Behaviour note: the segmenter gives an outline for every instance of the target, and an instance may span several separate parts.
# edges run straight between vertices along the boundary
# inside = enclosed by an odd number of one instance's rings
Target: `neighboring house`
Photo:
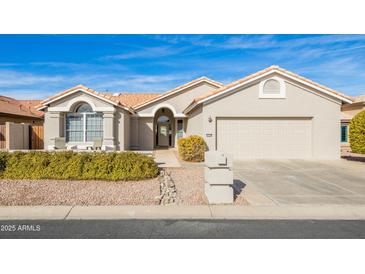
[[[37,125],[43,125],[43,117],[44,113],[42,111],[38,111],[35,107],[42,101],[40,100],[18,100],[8,97],[0,96],[0,125],[4,125],[7,122],[23,123],[27,123]]]
[[[162,94],[112,94],[100,93],[81,85],[60,93],[41,102],[39,109],[45,111],[45,148],[53,149],[55,137],[65,137],[68,147],[86,148],[91,145],[93,138],[103,138],[103,149],[120,150],[136,149],[147,150],[162,147],[176,147],[179,138],[190,135],[200,135],[204,137],[209,150],[217,150],[231,154],[237,159],[273,158],[300,159],[338,159],[340,155],[340,129],[341,107],[343,103],[352,103],[352,99],[343,94],[276,66],[272,66],[226,85],[217,82],[204,77],[195,80]]]
[[[345,104],[342,106],[341,127],[341,133],[340,137],[341,143],[341,148],[342,152],[350,152],[351,150],[349,142],[349,124],[351,120],[355,115],[363,110],[365,110],[365,95],[360,95],[362,96],[353,97],[353,102],[349,104]]]

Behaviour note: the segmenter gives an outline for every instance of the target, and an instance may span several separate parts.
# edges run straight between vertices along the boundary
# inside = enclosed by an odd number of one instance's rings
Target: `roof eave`
[[[89,92],[87,87],[82,86],[78,85],[67,92],[58,97],[54,98],[50,100],[45,100],[41,102],[41,106],[36,109],[40,111],[48,107],[50,103],[57,101],[72,94],[80,91],[99,99],[109,103],[117,107],[119,107],[133,114],[136,112],[130,107],[126,106],[125,106],[120,103],[115,102],[97,94],[92,93],[94,92]]]
[[[10,112],[6,112],[0,111],[0,113],[7,115],[15,116],[19,116],[24,117],[36,119],[43,119],[43,116],[45,115],[40,116],[34,115],[29,115],[15,114]]]
[[[295,81],[301,82],[301,83],[321,92],[333,97],[337,98],[343,102],[350,104],[354,102],[350,99],[345,97],[326,90],[318,86],[312,84],[308,82],[302,80],[285,72],[280,70],[279,68],[275,68],[257,76],[237,84],[227,89],[202,99],[192,103],[193,106],[185,109],[184,112],[188,112],[192,110],[195,106],[221,96],[231,91],[258,80],[259,79],[267,76],[271,74],[277,73],[282,75]]]
[[[181,85],[181,88],[177,87],[176,90],[172,89],[172,92],[168,91],[155,98],[152,99],[144,102],[138,105],[134,106],[134,108],[137,112],[137,110],[142,108],[159,101],[172,95],[199,84],[204,82],[219,88],[224,86],[223,84],[216,81],[214,81],[206,77],[201,77],[187,83],[183,85]]]

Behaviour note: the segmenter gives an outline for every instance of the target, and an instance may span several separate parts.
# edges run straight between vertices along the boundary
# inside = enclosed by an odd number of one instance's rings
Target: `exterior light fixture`
[[[213,120],[211,116],[208,117],[208,121],[210,124]]]

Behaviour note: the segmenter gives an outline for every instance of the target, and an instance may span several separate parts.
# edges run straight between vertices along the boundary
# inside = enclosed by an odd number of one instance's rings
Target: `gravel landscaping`
[[[138,181],[94,181],[42,180],[0,180],[0,206],[29,205],[135,205],[155,205],[159,204],[159,200],[161,183],[161,177],[158,178]],[[176,188],[176,202],[173,204],[182,205],[203,205],[208,203],[204,193],[204,172],[202,167],[164,168],[173,181],[173,188]],[[240,193],[235,200],[235,204],[248,204]]]
[[[108,181],[72,181],[50,180],[0,180],[0,206],[27,205],[119,205],[148,205],[159,204],[155,197],[159,195],[160,189],[157,179],[150,179],[152,180],[118,182]]]
[[[189,167],[187,168],[168,168],[164,169],[170,173],[171,177],[175,184],[177,192],[177,204],[184,205],[204,205],[209,203],[204,193],[204,167]],[[243,197],[242,193],[236,193],[234,204],[241,205],[248,205],[247,201]]]

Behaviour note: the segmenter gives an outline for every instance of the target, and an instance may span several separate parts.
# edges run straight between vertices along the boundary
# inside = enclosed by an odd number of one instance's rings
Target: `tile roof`
[[[148,103],[158,98],[162,98],[187,87],[202,82],[206,82],[219,87],[223,86],[223,84],[205,77],[201,77],[192,81],[177,87],[164,93],[123,93],[115,94],[108,92],[98,92],[94,90],[82,85],[78,85],[74,87],[58,93],[55,95],[50,97],[45,100],[41,101],[37,107],[40,108],[44,107],[50,102],[66,94],[74,91],[80,89],[84,90],[87,92],[114,102],[115,103],[123,107],[127,108],[131,111],[133,111],[132,107],[135,108]]]
[[[354,102],[365,102],[365,94],[363,95],[353,97]]]
[[[43,100],[16,100],[19,102],[23,105],[27,107],[32,109],[32,111],[33,111],[39,115],[42,116],[44,115],[44,112],[37,110],[37,108],[36,108],[40,103]]]
[[[125,105],[130,106],[128,107],[133,107],[142,103],[153,99],[161,95],[159,94],[161,93],[121,93],[117,96],[121,102]]]
[[[36,118],[42,118],[44,113],[40,111],[36,110],[35,105],[39,104],[40,100],[16,100],[16,99],[4,96],[0,96],[0,112],[3,113],[14,115],[29,117]]]
[[[56,99],[74,91],[82,89],[83,90],[88,93],[92,94],[100,98],[108,100],[118,105],[131,111],[132,111],[129,106],[124,104],[119,98],[119,97],[114,95],[110,93],[104,93],[98,92],[83,85],[78,85],[74,87],[58,93],[55,95],[48,98],[47,99],[40,102],[40,105],[36,106],[39,108],[43,107],[52,101]]]
[[[298,79],[307,83],[318,87],[336,95],[341,96],[347,99],[352,101],[353,99],[350,97],[344,94],[337,91],[324,86],[292,72],[275,65],[269,67],[247,76],[235,81],[223,86],[222,87],[215,90],[209,94],[194,99],[193,103],[191,104],[197,104],[206,99],[212,96],[222,92],[230,88],[262,75],[271,71],[276,71],[284,73]]]
[[[163,93],[158,94],[155,98],[149,99],[136,105],[133,106],[136,108],[138,108],[148,103],[152,102],[156,100],[164,97],[169,96],[169,95],[184,89],[190,86],[204,82],[208,83],[217,87],[221,87],[225,86],[221,83],[208,78],[203,76],[203,77],[198,78],[189,82],[179,86],[173,89]]]

